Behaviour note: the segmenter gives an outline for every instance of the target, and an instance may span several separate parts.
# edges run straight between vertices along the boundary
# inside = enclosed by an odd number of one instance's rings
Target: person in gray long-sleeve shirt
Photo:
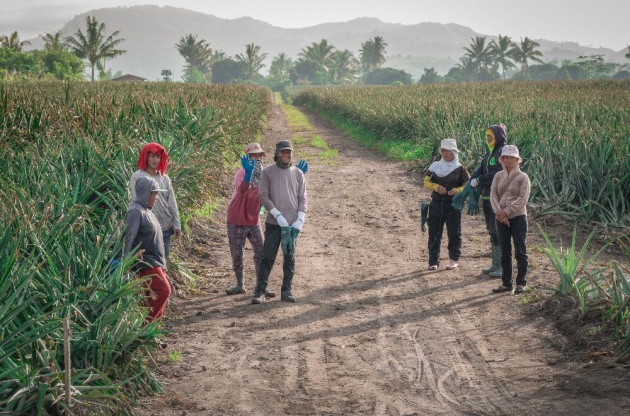
[[[154,293],[155,297],[147,295],[147,304],[151,309],[147,317],[148,322],[157,319],[162,315],[171,292],[170,284],[164,270],[166,263],[161,227],[157,219],[151,210],[154,205],[159,192],[166,192],[166,189],[159,189],[156,181],[148,177],[139,177],[135,184],[135,198],[129,206],[125,219],[125,230],[123,236],[124,242],[123,257],[127,257],[138,246],[137,258],[140,259],[138,277],[151,276],[148,286],[149,291]]]
[[[279,249],[283,243],[283,280],[281,290],[281,301],[296,302],[295,298],[291,292],[293,279],[295,271],[295,240],[304,222],[307,205],[306,186],[303,172],[291,164],[293,150],[291,142],[286,140],[277,141],[274,158],[275,164],[267,167],[263,170],[259,184],[259,200],[268,212],[265,222],[265,237],[263,255],[257,276],[257,283],[252,303],[258,304],[264,302],[269,277]],[[290,247],[284,245],[286,235],[294,237],[289,237]]]

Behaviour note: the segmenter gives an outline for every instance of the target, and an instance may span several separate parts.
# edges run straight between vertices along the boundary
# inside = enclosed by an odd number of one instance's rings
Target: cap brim
[[[282,147],[277,149],[278,151],[285,150],[293,150],[293,148],[289,147]]]

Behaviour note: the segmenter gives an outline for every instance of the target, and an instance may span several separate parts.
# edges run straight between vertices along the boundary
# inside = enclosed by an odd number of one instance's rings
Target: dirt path
[[[350,414],[401,415],[539,415],[543,414],[614,415],[630,412],[630,383],[627,370],[588,362],[583,354],[572,354],[573,346],[543,314],[527,314],[516,296],[490,294],[498,282],[480,273],[487,264],[487,239],[482,218],[463,217],[464,253],[457,271],[427,272],[427,236],[419,231],[419,202],[429,195],[405,168],[362,148],[310,113],[309,118],[316,131],[341,155],[332,166],[315,158],[316,149],[298,145],[297,156],[309,160],[307,179],[309,210],[298,244],[294,293],[299,303],[289,304],[273,299],[261,305],[250,304],[251,294],[233,297],[225,296],[222,290],[233,282],[224,227],[217,228],[210,256],[215,264],[205,264],[220,275],[206,294],[174,302],[168,326],[173,332],[164,356],[180,351],[181,360],[160,366],[166,383],[164,396],[145,401],[139,415],[346,415]],[[277,139],[292,137],[281,110],[275,106],[263,147],[270,150]],[[531,250],[530,286],[548,286],[552,275],[545,268],[548,262],[537,250]],[[253,288],[255,277],[248,245],[246,263],[248,291]],[[281,270],[278,262],[270,277],[270,289],[280,289]],[[447,261],[444,241],[441,264]],[[297,132],[307,138],[309,132]]]

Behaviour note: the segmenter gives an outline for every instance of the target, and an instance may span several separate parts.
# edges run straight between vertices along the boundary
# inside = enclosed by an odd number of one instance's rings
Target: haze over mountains
[[[190,33],[198,35],[198,39],[205,39],[213,49],[223,51],[229,56],[244,52],[246,43],[254,43],[261,46],[261,52],[268,54],[263,72],[267,71],[273,57],[283,52],[295,60],[302,48],[324,39],[340,50],[348,49],[358,57],[361,43],[380,35],[387,44],[387,66],[405,70],[417,80],[423,73],[425,68],[433,67],[442,75],[458,63],[473,36],[487,36],[489,40],[497,37],[498,33],[478,33],[467,27],[455,24],[425,23],[410,25],[385,23],[376,18],[361,18],[341,23],[328,23],[300,29],[290,29],[280,28],[252,18],[224,19],[211,15],[168,6],[161,7],[147,5],[98,9],[76,16],[60,30],[66,35],[74,34],[78,28],[85,32],[86,16],[95,16],[98,21],[106,24],[107,36],[117,30],[125,41],[120,45],[127,53],[106,63],[106,69],[137,75],[152,80],[159,79],[162,69],[172,70],[175,80],[180,80],[185,62],[175,47],[180,38]],[[581,46],[574,42],[555,42],[535,38],[546,61],[569,59],[574,60],[583,55],[604,55],[604,60],[620,63],[628,63],[624,55],[628,50],[616,51],[605,48],[596,48]],[[41,38],[31,39],[31,48],[41,48],[43,44]]]

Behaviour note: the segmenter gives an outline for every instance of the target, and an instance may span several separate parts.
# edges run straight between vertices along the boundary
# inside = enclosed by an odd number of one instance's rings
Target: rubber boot
[[[502,277],[501,255],[502,254],[500,246],[496,246],[496,258],[495,263],[496,261],[496,266],[495,270],[490,272],[489,275],[491,277]]]
[[[492,259],[492,263],[490,267],[482,270],[482,273],[487,274],[489,274],[493,272],[498,268],[496,267],[500,267],[500,246],[494,246],[494,244],[491,248]],[[497,252],[499,252],[499,255],[497,259],[497,256]]]

